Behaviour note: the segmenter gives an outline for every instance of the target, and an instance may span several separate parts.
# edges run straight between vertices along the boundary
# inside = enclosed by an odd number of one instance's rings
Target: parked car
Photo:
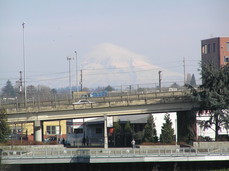
[[[79,102],[74,102],[73,105],[82,104],[88,104],[95,103],[88,100],[82,100],[84,99],[77,101]]]

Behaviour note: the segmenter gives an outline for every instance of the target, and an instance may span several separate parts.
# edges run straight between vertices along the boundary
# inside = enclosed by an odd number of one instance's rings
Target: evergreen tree
[[[132,129],[130,123],[130,121],[126,122],[126,123],[124,127],[124,132],[130,134],[132,133]]]
[[[219,130],[226,124],[227,120],[228,119],[226,119],[229,114],[229,111],[224,109],[228,109],[229,107],[229,65],[225,65],[224,67],[218,68],[214,67],[214,65],[208,64],[206,65],[202,65],[201,76],[202,74],[202,84],[199,88],[199,92],[191,86],[188,87],[191,89],[191,97],[194,101],[198,103],[200,107],[199,109],[199,113],[201,114],[207,111],[209,112],[210,116],[209,120],[202,122],[202,125],[205,129],[210,128],[214,130],[215,132],[215,138],[217,141]]]
[[[223,117],[224,123],[223,124],[223,128],[226,129],[228,135],[229,131],[229,115],[224,115]]]
[[[121,133],[121,129],[120,120],[118,122],[114,122],[114,133],[116,134],[120,134]]]
[[[6,87],[5,85],[2,89],[2,96],[5,97],[9,98],[10,97],[15,97],[16,94],[14,89],[10,80],[9,79],[6,83]]]
[[[130,143],[132,139],[132,129],[130,123],[130,121],[126,122],[126,123],[124,127],[124,134],[125,138],[124,143],[125,146],[129,146],[132,144]]]
[[[114,122],[114,145],[117,146],[122,146],[122,137],[121,134],[122,136],[122,131],[121,127],[120,120],[118,122]]]
[[[190,84],[192,87],[196,87],[197,85],[196,84],[195,75],[193,74],[191,79]]]
[[[137,142],[139,144],[143,142],[144,136],[144,131],[140,131],[136,132],[134,137],[137,145]]]
[[[57,90],[55,89],[51,89],[51,91],[52,95],[56,95],[57,94]]]
[[[165,123],[163,123],[163,125],[161,129],[160,141],[164,143],[172,143],[174,140],[174,129],[172,127],[172,122],[170,118],[170,116],[167,112],[164,117]]]
[[[115,89],[109,85],[103,90],[108,91],[113,91]]]
[[[169,87],[173,88],[177,88],[177,89],[181,87],[175,82]]]
[[[2,108],[0,110],[0,143],[5,142],[6,138],[10,133],[10,128],[7,122],[7,119],[5,113],[6,115],[6,110]]]
[[[145,125],[144,134],[144,141],[147,142],[157,142],[158,140],[157,134],[156,127],[154,119],[155,118],[151,115],[150,114],[147,120],[147,124]]]

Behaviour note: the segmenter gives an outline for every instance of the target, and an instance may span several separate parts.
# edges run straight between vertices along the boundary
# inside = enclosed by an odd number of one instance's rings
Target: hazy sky
[[[133,52],[147,57],[152,64],[163,67],[167,67],[177,72],[182,72],[182,61],[184,56],[186,60],[186,72],[197,74],[198,65],[200,58],[200,40],[212,37],[225,36],[229,36],[229,15],[228,10],[229,4],[229,0],[138,0],[67,0],[63,1],[59,0],[0,0],[0,88],[4,86],[7,80],[10,79],[14,85],[19,78],[19,71],[23,70],[22,35],[22,23],[26,21],[25,28],[26,70],[28,80],[28,84],[41,84],[34,79],[45,74],[46,78],[63,74],[67,77],[68,69],[67,56],[75,56],[74,51],[76,50],[78,54],[78,62],[80,67],[83,68],[80,64],[84,57],[90,52],[91,48],[103,43],[108,43],[123,47]]]

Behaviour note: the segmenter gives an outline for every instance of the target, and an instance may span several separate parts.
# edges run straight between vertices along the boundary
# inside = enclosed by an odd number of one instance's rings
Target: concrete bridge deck
[[[20,123],[18,122],[33,122],[37,120],[44,121],[66,119],[71,119],[91,117],[103,117],[104,115],[111,116],[123,115],[144,114],[156,113],[167,112],[172,112],[185,111],[190,110],[196,107],[194,103],[190,101],[187,97],[187,92],[172,92],[154,93],[139,95],[135,95],[120,97],[105,97],[95,98],[98,100],[93,103],[89,104],[68,105],[63,107],[41,108],[34,107],[21,110],[12,109],[8,109],[7,114],[8,122]]]

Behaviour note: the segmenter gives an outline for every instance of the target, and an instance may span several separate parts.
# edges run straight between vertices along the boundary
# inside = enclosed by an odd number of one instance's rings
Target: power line
[[[164,67],[166,70],[173,69],[182,69],[182,65],[178,65],[177,62],[182,62],[180,61],[175,61],[169,62],[167,61],[166,65],[164,65],[165,63],[162,64],[162,67],[154,68],[152,65],[152,69],[141,69],[139,68],[149,67],[149,65],[141,65],[133,67],[120,67],[116,68],[112,67],[103,68],[95,69],[91,68],[80,69],[79,71],[83,70],[84,72],[84,76],[87,80],[87,76],[94,76],[113,75],[117,75],[116,78],[118,75],[116,74],[124,74],[136,72],[137,73],[152,72],[160,70],[163,70]],[[66,80],[68,71],[63,71],[61,72],[57,72],[38,74],[40,73],[35,74],[31,74],[29,71],[30,74],[26,76],[28,77],[27,78],[26,82],[29,83],[39,82],[50,81]],[[193,67],[197,67],[198,69],[199,65],[197,64],[193,64],[193,62],[198,61],[200,60],[185,60],[185,67],[188,68]],[[0,80],[13,80],[17,81],[19,79],[17,78],[14,77],[10,78],[6,78],[8,79],[0,78]],[[48,78],[42,78],[44,79],[34,78],[35,77],[40,77],[44,76],[49,77],[54,76],[57,75],[60,77]],[[171,65],[171,63],[176,63],[176,65]],[[107,72],[108,69],[111,72]],[[65,76],[60,76],[60,75],[64,75]],[[4,85],[5,84],[0,84],[0,85]],[[113,80],[114,78],[114,77],[112,78]],[[76,68],[75,71],[77,70]]]

